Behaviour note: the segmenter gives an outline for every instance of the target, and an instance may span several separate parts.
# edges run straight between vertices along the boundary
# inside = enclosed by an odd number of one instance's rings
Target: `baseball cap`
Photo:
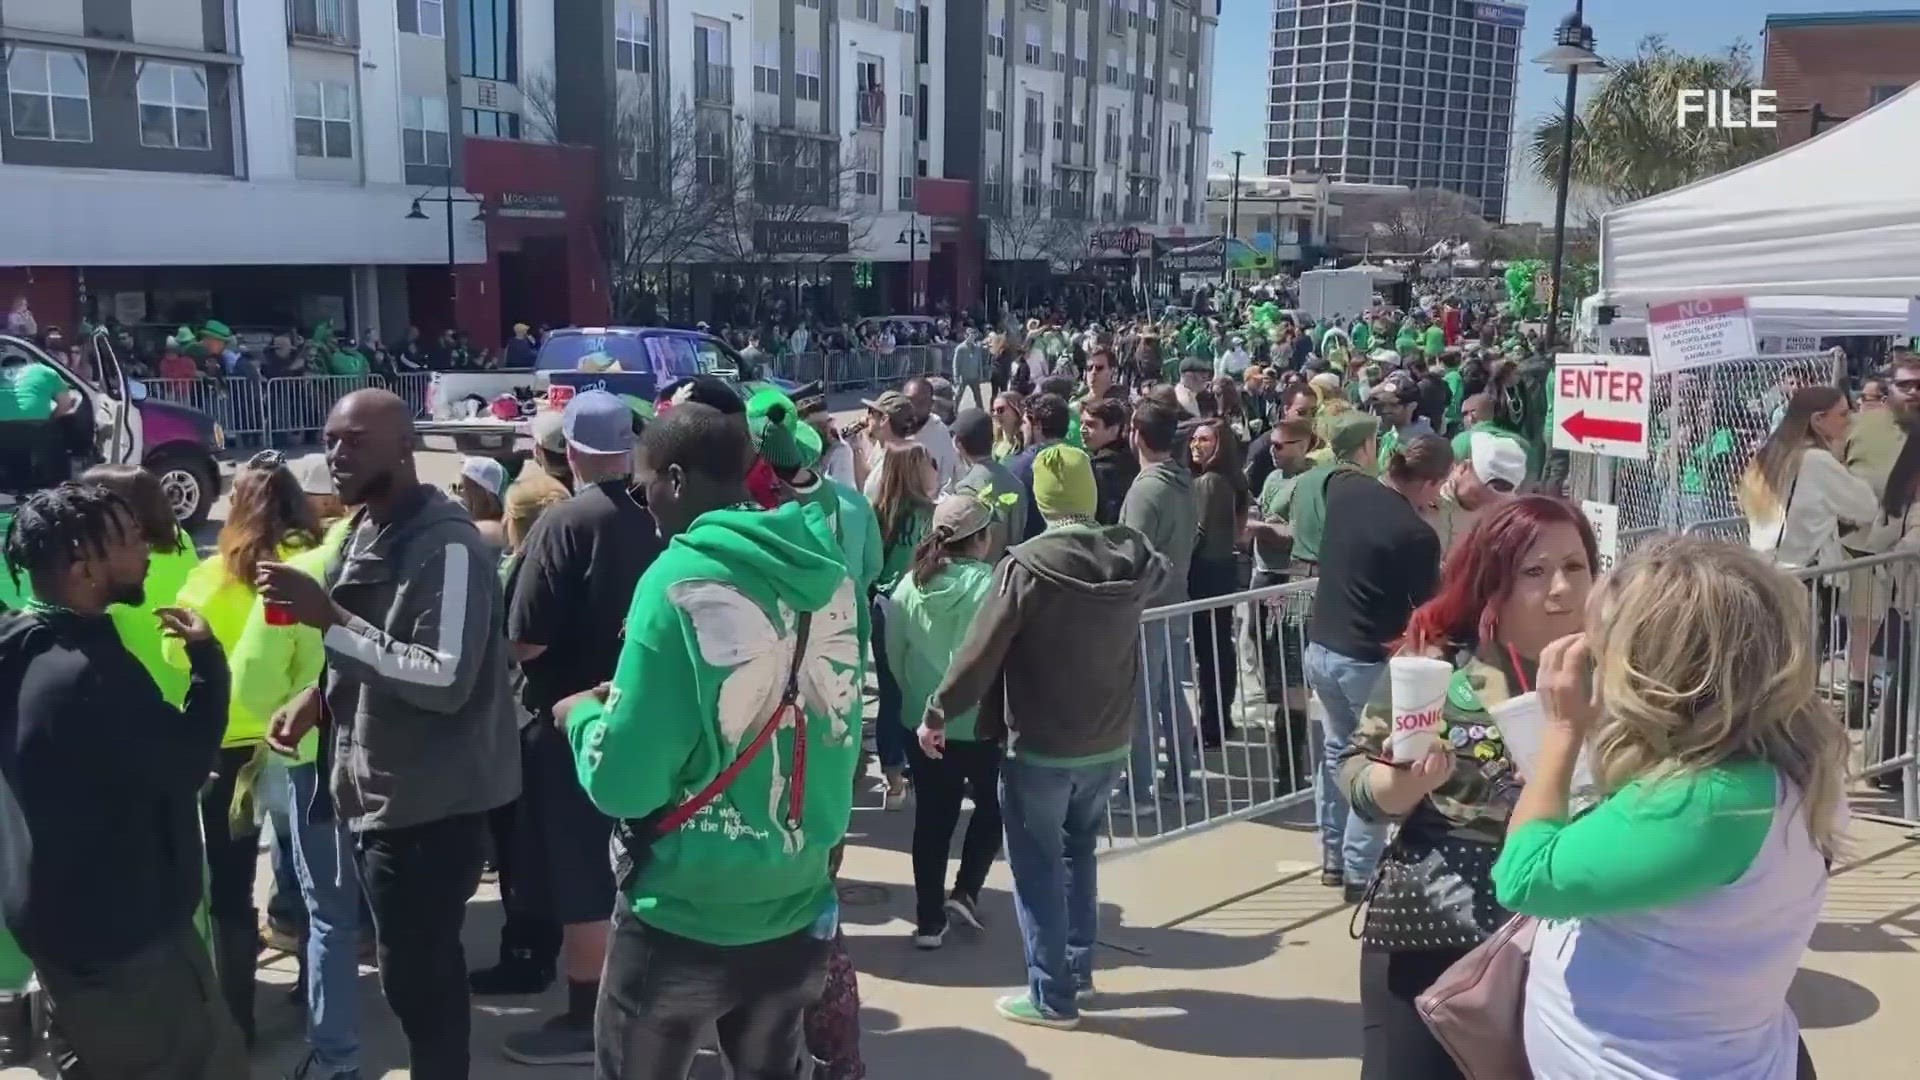
[[[314,496],[331,496],[337,493],[324,453],[315,452],[288,461],[289,470],[295,478],[303,494]]]
[[[1375,417],[1367,413],[1355,411],[1340,414],[1329,423],[1326,436],[1328,446],[1336,457],[1347,458],[1356,453],[1379,433],[1379,423]]]
[[[931,523],[932,530],[945,530],[949,542],[966,539],[991,525],[995,517],[993,508],[988,502],[972,493],[949,493],[941,498],[935,507]]]
[[[563,412],[555,409],[541,409],[535,413],[530,422],[530,434],[537,446],[551,453],[562,454],[566,451],[567,439],[564,430]]]
[[[1391,378],[1374,389],[1369,396],[1370,401],[1375,404],[1416,404],[1420,398],[1418,388],[1408,380]]]
[[[563,415],[563,434],[567,445],[577,452],[585,454],[611,455],[630,453],[633,447],[633,425],[632,414],[626,403],[616,395],[602,389],[589,389],[578,393],[569,401]]]
[[[1470,459],[1475,475],[1484,483],[1490,485],[1505,482],[1508,491],[1516,491],[1526,478],[1527,462],[1525,450],[1516,440],[1486,431],[1470,432]]]
[[[914,409],[912,401],[899,391],[887,390],[874,399],[863,399],[862,404],[868,408],[877,411],[890,418],[902,415],[913,415]]]
[[[475,456],[465,456],[461,462],[460,472],[462,477],[470,479],[497,498],[504,502],[505,494],[509,481],[504,467],[500,462],[491,458]]]

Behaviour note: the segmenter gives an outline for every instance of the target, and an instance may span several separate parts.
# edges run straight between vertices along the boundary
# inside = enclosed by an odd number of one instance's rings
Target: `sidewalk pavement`
[[[1105,860],[1102,867],[1103,926],[1096,979],[1102,996],[1075,1033],[1014,1026],[994,1016],[992,999],[1025,979],[1004,862],[996,867],[983,901],[987,932],[954,931],[940,952],[919,953],[910,948],[911,877],[906,853],[912,812],[884,813],[870,799],[857,811],[842,880],[846,933],[860,975],[865,1057],[873,1080],[1089,1080],[1119,1076],[1170,1075],[1185,1080],[1249,1080],[1280,1075],[1307,1080],[1349,1080],[1357,1075],[1360,1025],[1350,910],[1317,881],[1314,838],[1299,818],[1242,822]],[[1857,822],[1854,851],[1835,873],[1827,909],[1791,997],[1823,1077],[1913,1075],[1915,1040],[1899,1001],[1920,999],[1920,846],[1897,827]],[[558,993],[537,998],[476,1001],[474,1078],[484,1080],[590,1075],[586,1068],[521,1068],[498,1055],[500,1039],[558,1008]],[[292,980],[292,962],[280,957],[262,971],[262,1039],[255,1077],[282,1077],[301,1056],[298,1019],[277,992]],[[404,1044],[367,968],[368,1078],[404,1076]],[[469,907],[468,953],[476,963],[490,958],[500,918],[497,899],[490,886]],[[707,1057],[694,1077],[715,1080],[724,1073]]]

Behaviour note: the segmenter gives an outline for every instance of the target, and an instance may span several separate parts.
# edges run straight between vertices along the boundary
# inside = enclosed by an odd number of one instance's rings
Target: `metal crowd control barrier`
[[[417,416],[425,416],[431,372],[410,372],[391,377],[375,374],[340,376],[314,376],[261,379],[234,377],[219,379],[142,379],[149,397],[190,407],[212,416],[221,425],[231,445],[295,445],[317,441],[328,411],[339,398],[358,389],[376,386],[391,389],[405,400]]]
[[[782,354],[769,363],[770,370],[778,377],[802,383],[820,380],[828,391],[859,389],[895,384],[916,374],[951,374],[951,345],[911,345],[897,347],[888,352],[862,349]]]
[[[1157,608],[1144,613],[1137,643],[1142,669],[1142,714],[1124,776],[1108,807],[1109,847],[1132,850],[1233,821],[1262,816],[1310,802],[1320,736],[1312,716],[1300,660],[1316,581],[1306,580]]]
[[[1896,817],[1909,822],[1920,821],[1920,724],[1916,724],[1916,697],[1920,689],[1920,553],[1899,552],[1795,571],[1793,576],[1807,583],[1821,694],[1847,728],[1850,740],[1849,778],[1897,803]]]

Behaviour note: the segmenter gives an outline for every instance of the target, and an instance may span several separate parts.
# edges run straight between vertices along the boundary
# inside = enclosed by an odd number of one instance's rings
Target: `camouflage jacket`
[[[1449,833],[1500,844],[1520,788],[1520,780],[1487,710],[1523,692],[1518,688],[1532,685],[1533,665],[1525,662],[1519,679],[1514,679],[1513,663],[1504,648],[1494,647],[1485,658],[1463,649],[1450,658],[1456,670],[1443,710],[1442,737],[1450,743],[1457,759],[1455,770],[1446,782],[1414,808],[1401,823],[1402,830]],[[1373,819],[1385,817],[1374,802],[1367,779],[1371,759],[1384,758],[1391,721],[1390,682],[1384,673],[1338,766],[1340,785],[1361,817]]]

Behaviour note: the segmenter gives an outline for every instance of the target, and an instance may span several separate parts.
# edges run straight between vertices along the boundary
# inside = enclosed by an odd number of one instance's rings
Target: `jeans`
[[[876,749],[883,772],[890,774],[905,769],[908,764],[907,744],[910,736],[902,720],[902,691],[888,664],[884,644],[884,618],[881,603],[875,602],[872,606],[871,646],[878,687],[877,717],[875,728]],[[918,728],[920,718],[915,716],[912,727]]]
[[[308,1041],[317,1075],[326,1076],[359,1068],[360,1061],[360,1015],[358,995],[358,948],[360,928],[360,889],[350,833],[336,818],[314,823],[307,820],[320,778],[317,764],[288,765],[285,772],[298,826],[291,831],[299,889],[306,906],[307,933],[305,956]]]
[[[1307,682],[1322,705],[1323,739],[1321,757],[1315,780],[1316,817],[1323,850],[1323,867],[1341,866],[1347,882],[1358,883],[1369,881],[1385,841],[1385,824],[1365,821],[1353,813],[1337,779],[1338,758],[1347,749],[1366,703],[1386,671],[1387,663],[1356,661],[1316,644],[1309,644],[1303,658]]]
[[[472,813],[402,828],[361,832],[358,839],[358,868],[371,904],[382,990],[408,1041],[411,1076],[416,1080],[465,1080],[469,1069],[470,1001],[461,935],[466,905],[478,887],[484,859],[487,825],[484,813]]]
[[[805,1042],[803,1019],[806,1009],[822,997],[831,942],[814,936],[811,928],[766,942],[740,946],[718,946],[682,938],[645,925],[625,910],[617,910],[595,1013],[595,1080],[686,1080],[707,1029],[716,1028],[721,1050],[737,1080],[811,1080],[815,1065]]]
[[[975,805],[967,826],[952,894],[977,899],[1001,846],[1002,816],[997,793],[1001,748],[993,742],[949,740],[940,759],[927,758],[915,739],[908,742],[916,787],[915,820],[912,841],[912,859],[916,898],[916,926],[922,929],[938,928],[945,923],[946,880],[952,836],[958,822],[963,795],[970,786]]]
[[[1137,800],[1152,799],[1157,779],[1156,761],[1159,741],[1164,740],[1170,789],[1175,795],[1183,792],[1200,759],[1197,736],[1184,685],[1190,675],[1189,633],[1191,622],[1186,616],[1142,622],[1142,717],[1135,730],[1130,769],[1132,796]]]
[[[1078,1016],[1077,992],[1092,986],[1093,956],[1098,927],[1097,864],[1096,848],[1110,794],[1121,767],[1117,762],[1074,767],[1040,765],[1011,756],[1001,764],[1000,797],[1017,913],[1022,935],[1032,1003],[1046,1015],[1067,1018]]]
[[[260,777],[262,798],[273,833],[273,889],[267,908],[269,918],[283,925],[298,927],[304,924],[306,912],[295,864],[287,773],[290,766],[278,754],[270,754]]]
[[[146,1080],[247,1080],[249,1067],[241,1035],[230,1014],[213,971],[205,941],[190,923],[164,932],[135,954],[108,961],[67,962],[45,955],[34,957],[40,982],[51,1004],[54,1029],[81,1066],[65,1074],[107,1080],[132,1076]]]

